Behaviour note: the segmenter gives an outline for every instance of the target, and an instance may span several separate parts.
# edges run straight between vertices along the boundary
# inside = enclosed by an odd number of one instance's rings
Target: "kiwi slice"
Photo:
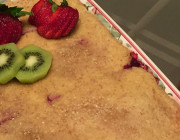
[[[23,56],[19,51],[19,50],[15,44],[13,43],[8,43],[10,44],[1,45],[0,48],[0,84],[5,84],[9,81],[15,77],[21,66],[23,66],[25,64],[25,60]]]
[[[52,56],[51,53],[38,47],[34,45],[29,45],[20,50],[20,51],[23,55],[26,61],[24,66],[22,66],[16,76],[17,79],[22,83],[33,83],[45,77],[47,74],[50,68],[52,60]]]

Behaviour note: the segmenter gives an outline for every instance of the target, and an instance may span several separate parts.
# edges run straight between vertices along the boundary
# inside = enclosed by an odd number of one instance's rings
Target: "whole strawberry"
[[[16,43],[20,38],[22,33],[22,24],[19,20],[18,17],[23,16],[27,15],[25,14],[30,14],[28,15],[32,14],[27,12],[21,11],[24,8],[13,7],[7,8],[9,7],[4,4],[0,4],[0,45],[8,43],[12,43],[12,42]]]
[[[63,1],[60,6],[51,0],[41,0],[33,6],[32,10],[33,16],[32,14],[29,18],[29,22],[33,25],[37,26],[37,30],[39,34],[45,38],[50,39],[57,39],[61,37],[66,36],[71,32],[76,25],[78,21],[79,17],[79,14],[77,10],[72,8],[73,7],[68,6],[68,4],[66,0],[63,0]]]

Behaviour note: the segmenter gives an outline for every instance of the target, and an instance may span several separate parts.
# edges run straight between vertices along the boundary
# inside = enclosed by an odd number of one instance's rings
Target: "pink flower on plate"
[[[94,6],[93,9],[90,11],[95,14],[100,14],[100,13]]]
[[[157,84],[159,84],[159,78],[158,78],[153,75],[155,79]]]

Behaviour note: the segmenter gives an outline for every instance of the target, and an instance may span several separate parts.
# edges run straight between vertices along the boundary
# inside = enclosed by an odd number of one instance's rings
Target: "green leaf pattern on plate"
[[[172,93],[168,93],[169,96],[173,96],[173,94]]]

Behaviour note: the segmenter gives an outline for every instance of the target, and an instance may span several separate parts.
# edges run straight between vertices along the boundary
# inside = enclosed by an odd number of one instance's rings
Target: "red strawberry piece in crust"
[[[52,105],[54,101],[60,98],[62,96],[58,94],[51,94],[47,96],[47,100],[50,105]]]

